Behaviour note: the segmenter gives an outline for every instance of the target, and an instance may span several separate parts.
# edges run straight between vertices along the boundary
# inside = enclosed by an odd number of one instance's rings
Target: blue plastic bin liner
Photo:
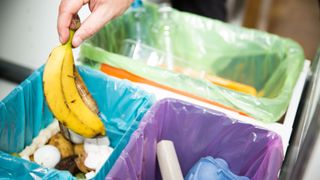
[[[52,121],[53,117],[46,103],[43,92],[42,81],[43,67],[36,71],[16,88],[5,98],[0,103],[0,178],[28,179],[35,175],[41,178],[48,179],[49,177],[66,178],[72,178],[70,173],[44,168],[34,163],[29,162],[19,158],[11,156],[8,153],[20,152],[33,141],[31,140],[38,135],[39,131],[49,125]],[[107,134],[110,139],[112,148],[114,146],[114,151],[96,176],[97,180],[105,177],[127,143],[132,133],[138,126],[139,122],[144,114],[154,102],[154,97],[146,92],[132,86],[129,82],[119,80],[109,77],[102,73],[85,67],[80,66],[78,69],[92,95],[96,101],[103,117],[104,122],[107,130]]]
[[[41,177],[41,179],[73,179],[72,175],[69,172],[65,171],[60,171],[52,169],[44,168],[39,165],[35,163],[32,163],[26,160],[16,157],[10,155],[0,151],[0,157],[1,157],[0,161],[1,165],[0,172],[0,179],[21,179],[25,180],[32,179],[36,179],[37,177]]]
[[[185,178],[185,180],[232,180],[249,180],[249,178],[244,176],[238,176],[232,173],[229,168],[227,162],[222,159],[218,158],[214,159],[213,157],[209,156],[200,159],[190,170]]]

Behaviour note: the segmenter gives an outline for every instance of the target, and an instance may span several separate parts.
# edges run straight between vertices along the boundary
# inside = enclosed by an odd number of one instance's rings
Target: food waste
[[[75,66],[72,50],[72,41],[74,33],[80,26],[80,20],[78,16],[75,16],[72,20],[70,27],[70,33],[68,42],[55,48],[51,53],[45,66],[43,74],[43,81],[44,95],[49,108],[57,120],[65,127],[77,134],[87,138],[92,138],[101,135],[105,135],[105,128],[103,123],[99,116],[99,111],[95,101],[89,92],[85,84]]]
[[[54,168],[60,170],[64,170],[68,171],[73,175],[77,177],[82,177],[88,179],[92,179],[100,169],[109,157],[113,151],[113,149],[110,145],[109,137],[105,136],[96,138],[84,138],[80,136],[74,137],[69,140],[67,139],[61,134],[58,121],[54,120],[48,127],[40,131],[39,135],[33,139],[31,145],[27,146],[23,151],[18,154],[21,158],[34,162],[44,167],[49,168]],[[72,134],[75,133],[70,130]]]

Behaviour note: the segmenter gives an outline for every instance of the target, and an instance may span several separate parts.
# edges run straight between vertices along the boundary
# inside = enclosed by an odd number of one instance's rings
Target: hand
[[[62,44],[66,43],[69,37],[69,28],[71,20],[74,14],[78,13],[82,6],[88,3],[91,13],[87,19],[82,23],[80,27],[76,32],[73,38],[72,43],[73,47],[78,47],[84,40],[88,38],[94,34],[99,30],[108,22],[114,18],[122,14],[131,4],[134,0],[62,0],[60,4],[59,10],[58,21],[57,27],[60,41]]]

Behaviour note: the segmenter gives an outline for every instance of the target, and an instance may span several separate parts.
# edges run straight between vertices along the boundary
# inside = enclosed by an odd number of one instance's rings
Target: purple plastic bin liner
[[[210,156],[224,159],[229,165],[231,171],[240,176],[245,176],[254,180],[270,180],[277,179],[278,175],[283,159],[283,152],[281,139],[276,133],[231,119],[223,113],[208,109],[185,102],[173,99],[165,99],[153,105],[153,106],[143,118],[138,128],[133,134],[129,142],[105,179],[140,179],[144,180],[161,179],[160,170],[156,158],[156,143],[163,139],[174,141],[175,148],[184,177],[192,167],[201,157]]]
[[[231,172],[228,166],[227,162],[222,159],[218,158],[214,158],[210,156],[206,156],[208,157],[201,158],[190,170],[185,178],[185,180],[248,180],[250,179],[244,176],[238,176]]]

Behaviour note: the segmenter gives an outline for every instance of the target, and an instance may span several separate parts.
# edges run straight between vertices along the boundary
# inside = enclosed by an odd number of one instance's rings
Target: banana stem
[[[66,44],[64,45],[69,46],[73,47],[72,46],[72,41],[75,31],[73,30],[69,30],[69,38]]]
[[[75,31],[80,28],[81,22],[79,16],[76,14],[75,14],[72,19],[71,22],[69,31],[70,33],[68,42],[66,44],[67,46],[71,46],[72,48],[72,41]]]

